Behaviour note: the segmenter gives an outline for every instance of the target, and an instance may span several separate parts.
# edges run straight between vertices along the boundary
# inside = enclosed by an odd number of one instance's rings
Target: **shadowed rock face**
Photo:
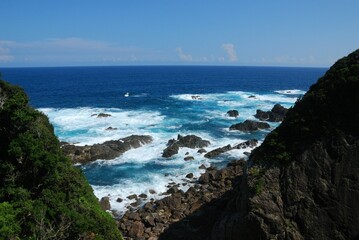
[[[234,193],[227,198],[221,197],[217,200],[222,203],[203,210],[202,217],[193,220],[196,214],[187,217],[169,227],[159,239],[223,239],[227,240],[244,239],[359,239],[359,94],[359,49],[348,56],[338,61],[304,96],[287,114],[281,125],[266,137],[262,145],[254,150],[248,163],[245,167],[241,182],[233,187]],[[204,228],[196,227],[199,221]],[[216,217],[210,218],[214,212]]]
[[[276,104],[272,109],[271,111],[267,111],[257,110],[256,114],[254,116],[260,120],[262,121],[277,122],[283,121],[284,118],[288,110],[288,109],[284,107],[279,104]]]
[[[64,144],[62,147],[63,152],[75,163],[85,163],[97,160],[98,159],[110,160],[120,156],[125,152],[133,148],[138,148],[145,144],[152,142],[152,137],[144,135],[131,135],[131,136],[116,140],[107,141],[103,143],[90,146],[77,146],[68,144]]]
[[[256,131],[262,129],[266,129],[270,128],[270,125],[268,123],[262,122],[260,122],[249,120],[244,121],[244,122],[232,125],[229,129],[232,130],[236,130],[245,132],[249,132]]]
[[[190,135],[184,136],[178,135],[177,140],[173,139],[169,140],[167,144],[167,148],[165,149],[164,149],[162,157],[168,158],[178,153],[180,147],[195,148],[202,148],[207,147],[210,143],[210,142],[199,137],[194,135]]]

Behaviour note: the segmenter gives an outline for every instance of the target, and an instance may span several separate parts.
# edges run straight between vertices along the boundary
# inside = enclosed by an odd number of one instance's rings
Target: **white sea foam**
[[[54,126],[57,134],[61,140],[74,143],[78,143],[78,145],[89,145],[103,142],[109,140],[117,139],[134,134],[150,134],[150,128],[162,122],[164,118],[159,112],[153,111],[131,111],[114,108],[89,108],[74,108],[60,109],[50,108],[38,109],[47,115]],[[104,113],[112,115],[109,117],[98,118],[95,114],[99,114],[100,113]],[[117,128],[116,130],[106,130],[108,127]]]
[[[305,94],[305,91],[300,90],[296,89],[292,89],[294,90],[279,90],[273,91],[280,94],[291,95],[301,95]]]
[[[177,112],[172,117],[164,115],[158,111],[138,110],[125,110],[117,108],[67,108],[63,109],[47,108],[39,109],[49,116],[50,120],[54,126],[57,135],[61,140],[81,145],[92,144],[122,138],[134,134],[149,135],[153,137],[153,142],[136,149],[131,149],[119,157],[113,160],[99,160],[89,167],[106,167],[114,170],[130,165],[133,171],[142,171],[132,178],[115,177],[113,183],[105,186],[93,185],[95,195],[99,198],[109,195],[112,208],[120,212],[124,212],[129,205],[135,201],[125,198],[132,194],[139,194],[144,193],[148,195],[147,201],[152,198],[157,199],[164,197],[163,193],[167,191],[169,182],[177,182],[184,191],[193,183],[188,183],[189,179],[185,178],[186,174],[193,173],[197,179],[204,170],[198,168],[202,163],[207,167],[212,164],[225,163],[227,159],[239,159],[247,156],[243,152],[251,152],[251,148],[232,150],[214,159],[206,159],[203,154],[199,154],[197,149],[181,148],[177,154],[168,159],[162,158],[162,151],[166,148],[167,140],[177,138],[177,134],[186,135],[193,134],[210,141],[211,145],[205,148],[208,151],[228,145],[234,146],[248,139],[248,134],[237,131],[229,131],[229,127],[236,121],[240,122],[249,119],[254,119],[255,109],[270,110],[277,102],[287,107],[292,105],[297,100],[293,96],[282,94],[256,94],[249,92],[236,91],[220,94],[182,94],[169,96],[173,99],[180,101],[193,101],[198,103],[188,109],[172,109]],[[239,111],[240,116],[236,119],[227,117],[226,112],[234,108]],[[101,118],[91,115],[101,113],[111,114],[111,117]],[[160,168],[141,170],[145,166],[151,166],[153,164]],[[187,155],[195,157],[193,161],[183,161]],[[138,94],[129,97],[145,97],[145,95]],[[104,130],[110,126],[118,130]],[[123,199],[122,203],[116,202],[117,198]],[[157,194],[150,194],[150,190],[155,190]],[[166,110],[171,110],[173,106],[168,106]],[[213,134],[213,130],[217,131],[218,135]],[[83,168],[86,173],[87,165]],[[256,98],[249,98],[252,94]],[[192,96],[199,96],[193,100]],[[257,136],[264,136],[262,132]],[[272,127],[278,126],[272,123]],[[117,172],[111,172],[116,176]]]

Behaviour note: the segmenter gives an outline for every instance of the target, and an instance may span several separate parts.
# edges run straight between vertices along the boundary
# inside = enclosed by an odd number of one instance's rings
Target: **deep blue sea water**
[[[127,195],[145,193],[154,198],[161,198],[156,194],[150,194],[148,190],[153,189],[158,193],[164,192],[169,182],[185,183],[184,176],[191,171],[197,178],[203,170],[197,169],[201,164],[221,166],[230,160],[244,157],[243,152],[252,149],[234,150],[213,160],[207,160],[195,150],[183,149],[171,159],[162,159],[161,153],[169,139],[176,138],[177,134],[194,134],[211,141],[210,150],[230,144],[236,144],[248,139],[255,138],[262,140],[269,131],[261,131],[250,134],[227,130],[230,125],[249,119],[254,119],[255,109],[270,110],[277,102],[289,108],[326,70],[322,68],[242,67],[168,66],[127,66],[125,67],[68,67],[46,68],[0,68],[4,79],[24,88],[29,96],[31,105],[47,114],[55,129],[55,133],[61,140],[81,145],[98,143],[113,139],[117,139],[134,134],[148,134],[154,138],[153,143],[127,152],[118,158],[110,161],[99,160],[91,164],[81,166],[96,194],[99,198],[109,195],[114,209],[122,211],[132,202],[127,199],[121,203],[115,202],[118,197],[125,199]],[[241,115],[236,119],[228,117],[225,112],[235,108]],[[109,118],[99,118],[91,117],[92,113],[111,113]],[[195,161],[187,162],[183,160],[186,152],[195,157]],[[117,128],[117,131],[105,131],[108,126]],[[271,123],[272,129],[276,127],[278,123]],[[192,96],[199,96],[200,100],[192,99]],[[252,94],[256,98],[249,98]]]

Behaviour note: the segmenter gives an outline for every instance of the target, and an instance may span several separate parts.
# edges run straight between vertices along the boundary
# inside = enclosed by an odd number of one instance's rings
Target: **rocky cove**
[[[252,151],[247,161],[240,160],[232,162],[222,169],[211,167],[203,167],[205,172],[197,179],[188,173],[188,190],[182,191],[177,183],[170,183],[161,200],[148,200],[142,205],[134,206],[118,219],[118,225],[126,239],[286,239],[357,239],[359,235],[359,214],[358,209],[359,175],[358,154],[359,146],[358,109],[359,95],[359,49],[348,56],[340,60],[327,71],[292,108],[287,111],[278,106],[274,106],[271,111],[257,111],[255,117],[266,122],[259,122],[249,119],[232,125],[230,131],[250,132],[268,128],[267,122],[283,121],[277,128],[270,132],[261,145]],[[236,148],[253,146],[255,140],[220,147],[207,152],[206,147],[212,143],[193,135],[177,137],[168,141],[163,161],[176,155],[182,147],[196,148],[203,154],[207,154],[208,159],[218,156]],[[146,196],[129,196],[142,201]],[[106,199],[102,199],[103,206],[107,208]],[[232,118],[236,118],[236,112],[230,112]],[[285,113],[284,120],[280,115]]]

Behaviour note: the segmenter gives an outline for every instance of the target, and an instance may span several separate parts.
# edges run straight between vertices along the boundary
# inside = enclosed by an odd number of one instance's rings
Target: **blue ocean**
[[[277,102],[289,109],[327,69],[321,68],[248,67],[192,66],[122,66],[120,67],[67,67],[45,68],[6,68],[0,69],[5,80],[23,87],[29,96],[31,105],[46,114],[55,128],[55,133],[60,140],[79,145],[88,145],[121,138],[135,134],[152,136],[154,141],[150,144],[129,151],[114,160],[98,160],[92,163],[80,166],[91,184],[97,197],[109,196],[113,210],[123,212],[133,200],[127,200],[126,195],[146,193],[152,199],[162,198],[170,182],[178,183],[184,191],[193,183],[184,177],[191,172],[197,179],[204,170],[198,168],[203,164],[207,166],[213,165],[221,167],[231,160],[247,157],[244,153],[253,149],[233,150],[214,159],[208,160],[195,149],[182,148],[174,157],[167,159],[160,157],[168,141],[179,134],[184,135],[193,134],[210,141],[211,145],[205,150],[209,151],[229,144],[234,145],[253,138],[258,139],[261,143],[268,132],[276,127],[279,123],[271,123],[271,129],[250,133],[228,130],[231,125],[249,119],[253,119],[257,109],[270,110]],[[239,117],[233,118],[227,116],[226,112],[233,109],[239,111]],[[90,115],[100,113],[112,114],[107,118],[95,118]],[[187,153],[194,157],[194,161],[183,161]],[[109,127],[118,128],[113,131],[105,131]],[[125,200],[117,203],[118,197]]]

